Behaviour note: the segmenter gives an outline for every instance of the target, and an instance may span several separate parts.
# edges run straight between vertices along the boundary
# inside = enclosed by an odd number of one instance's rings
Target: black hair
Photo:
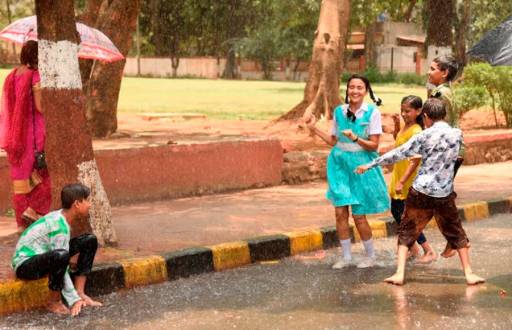
[[[90,194],[90,189],[86,186],[82,184],[78,183],[70,184],[63,187],[61,192],[61,196],[62,208],[66,209],[70,209],[75,201],[81,201],[88,198]]]
[[[421,111],[423,104],[422,99],[419,97],[414,95],[411,95],[404,97],[401,102],[402,105],[407,104],[414,109],[419,110]],[[416,117],[416,123],[424,130],[424,126],[423,117],[421,114]]]
[[[458,73],[459,69],[459,66],[457,62],[453,56],[447,55],[443,55],[435,58],[433,60],[438,66],[440,70],[445,71],[447,70],[448,72],[446,79],[449,83],[449,81],[453,81],[456,77]]]
[[[380,98],[376,96],[371,87],[370,81],[364,76],[358,74],[354,74],[349,78],[347,82],[346,89],[345,103],[347,104],[349,103],[349,99],[348,92],[350,82],[354,79],[359,79],[363,81],[365,85],[366,89],[369,93],[372,100],[378,107],[382,104],[382,100]]]
[[[446,108],[445,104],[442,100],[434,98],[428,98],[430,99],[426,100],[423,106],[423,113],[428,116],[431,120],[436,121],[444,119],[446,115]]]
[[[37,70],[38,62],[38,45],[37,41],[32,40],[28,40],[23,46],[21,50],[20,56],[20,60],[21,64],[26,65],[31,69],[35,70],[36,68]]]

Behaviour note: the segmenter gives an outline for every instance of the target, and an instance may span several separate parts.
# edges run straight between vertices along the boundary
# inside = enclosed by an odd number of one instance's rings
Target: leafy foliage
[[[484,106],[488,103],[489,97],[486,90],[483,86],[479,86],[464,84],[460,84],[454,88],[453,101],[454,108],[459,118],[463,118],[461,117],[470,110],[476,108]]]
[[[475,86],[485,88],[487,94],[490,99],[493,109],[498,108],[505,116],[507,124],[507,127],[512,127],[512,67],[508,67],[504,66],[500,67],[493,67],[487,63],[475,63],[466,67],[464,73],[464,84],[468,86]]]

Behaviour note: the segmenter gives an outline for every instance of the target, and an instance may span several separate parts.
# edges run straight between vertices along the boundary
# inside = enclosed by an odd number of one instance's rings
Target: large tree
[[[426,30],[427,34],[426,43],[427,46],[452,47],[453,39],[453,32],[454,18],[456,14],[454,11],[455,8],[454,3],[455,0],[425,0]]]
[[[111,220],[111,207],[105,191],[103,187],[93,153],[91,136],[86,123],[84,100],[77,55],[79,38],[75,25],[73,0],[36,0],[36,9],[38,24],[39,50],[39,68],[41,79],[42,108],[44,112],[46,123],[47,136],[45,148],[47,153],[48,165],[52,180],[52,193],[55,207],[59,202],[60,191],[65,184],[76,182],[80,182],[91,188],[91,196],[92,206],[90,212],[90,226],[101,244],[115,244],[117,240]],[[73,228],[73,233],[77,234],[88,229],[88,221],[84,221]]]
[[[171,1],[161,0],[150,0],[151,19],[150,32],[152,35],[152,40],[155,46],[155,55],[171,58],[172,71],[172,76],[176,78],[180,59],[184,55],[186,47],[191,39],[191,18],[189,14],[190,10],[191,2],[186,0],[175,0]]]
[[[455,57],[460,64],[464,66],[467,62],[466,51],[467,53],[467,43],[469,26],[470,22],[471,6],[471,0],[459,0],[454,3],[455,7],[456,6],[455,10],[456,14],[455,21],[455,36],[454,51]]]
[[[117,107],[123,71],[127,60],[123,60],[111,63],[94,62],[90,60],[82,61],[81,66],[82,80],[87,100],[86,106],[87,110],[86,114],[88,122],[92,129],[93,135],[97,137],[108,137],[117,130]],[[137,16],[141,5],[141,0],[126,1],[122,0],[88,0],[83,13],[78,18],[85,23],[97,28],[110,38],[123,55],[127,56],[131,48],[134,33],[136,29]]]
[[[339,79],[342,69],[342,56],[346,44],[350,13],[350,0],[322,0],[317,30],[315,31],[312,57],[308,72],[309,76],[304,93],[304,99],[290,111],[279,118],[281,120],[297,119],[303,116],[306,118],[312,115],[318,118],[324,115],[331,119],[333,109],[341,103],[339,92]]]

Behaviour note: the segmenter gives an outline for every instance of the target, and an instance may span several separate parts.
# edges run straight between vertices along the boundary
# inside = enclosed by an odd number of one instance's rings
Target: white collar
[[[365,102],[364,101],[361,105],[361,107],[354,112],[354,114],[360,111],[364,111],[364,112],[368,111],[368,104]],[[347,112],[350,105],[349,104],[345,104],[344,109],[345,115],[346,113]]]
[[[448,123],[442,120],[440,121],[436,121],[438,122],[433,123],[432,127],[436,127],[440,128],[445,127],[451,127]]]

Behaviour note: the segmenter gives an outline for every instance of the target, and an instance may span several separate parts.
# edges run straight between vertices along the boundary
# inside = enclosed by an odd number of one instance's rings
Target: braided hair
[[[401,102],[401,105],[407,104],[412,108],[418,110],[422,110],[423,103],[421,98],[417,96],[413,95],[409,95],[409,96],[404,97]],[[416,117],[416,122],[423,130],[425,127],[422,114],[420,114],[420,115]]]
[[[348,92],[350,82],[354,79],[359,79],[364,82],[366,89],[369,93],[370,97],[374,103],[379,107],[382,103],[382,99],[381,99],[377,96],[376,96],[371,87],[370,81],[364,76],[362,75],[357,74],[353,74],[348,80],[347,82],[346,89],[345,103],[347,104],[349,103],[349,99]]]

